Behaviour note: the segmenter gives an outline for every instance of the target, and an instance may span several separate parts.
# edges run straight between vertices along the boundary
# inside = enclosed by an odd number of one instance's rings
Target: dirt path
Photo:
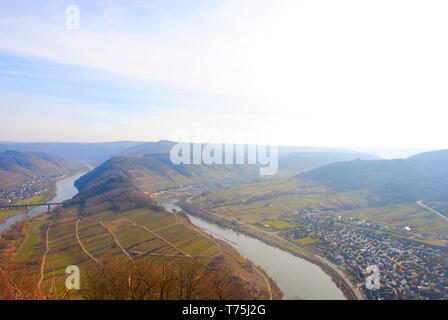
[[[108,227],[101,221],[98,222],[110,233],[113,238],[115,242],[120,248],[125,255],[127,255],[130,260],[133,261],[132,257],[129,254],[122,245],[121,245],[116,237],[116,236],[112,230]]]
[[[44,278],[44,272],[46,256],[49,251],[49,231],[52,225],[52,223],[50,223],[47,229],[46,234],[46,249],[42,258],[42,261],[40,271],[40,278],[37,285],[39,296],[41,295],[41,291],[40,287],[42,282]]]
[[[170,257],[188,258],[193,258],[195,257],[190,257],[186,256],[183,254],[176,255],[164,254],[156,254],[147,252],[143,252],[134,250],[129,250],[129,251],[139,255],[148,255],[153,256]]]
[[[273,299],[271,285],[270,287],[269,279],[261,272],[257,266],[254,266],[254,267],[256,271],[264,280],[266,284],[268,292],[269,292],[269,300],[271,300]]]
[[[75,226],[75,230],[76,238],[83,251],[92,259],[97,263],[100,264],[98,260],[87,251],[81,242],[79,237],[78,230],[78,226],[80,219],[79,217],[78,219]]]
[[[124,217],[124,219],[125,219],[131,223],[133,225],[142,228],[155,236],[165,242],[170,246],[175,249],[179,251],[188,257],[193,257],[181,249],[177,247],[169,241],[156,233],[152,231],[146,227],[142,225],[137,224],[133,221],[129,219]]]

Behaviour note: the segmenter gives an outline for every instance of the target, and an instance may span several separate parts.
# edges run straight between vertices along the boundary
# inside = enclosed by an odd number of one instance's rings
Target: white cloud
[[[188,110],[191,118],[208,122],[229,119],[220,123],[231,126],[271,127],[269,139],[283,144],[348,145],[389,145],[446,147],[444,121],[447,115],[448,55],[448,3],[444,1],[306,1],[229,0],[206,6],[176,20],[157,22],[158,30],[148,21],[148,31],[144,28],[130,31],[121,27],[119,8],[107,8],[105,15],[109,18],[103,22],[100,17],[81,13],[81,31],[68,32],[59,18],[43,20],[40,16],[16,21],[9,19],[0,20],[0,28],[9,30],[0,34],[0,50],[22,55],[47,59],[60,63],[85,66],[133,77],[153,80],[175,88],[187,88],[210,99],[216,96],[217,106],[208,112],[195,108]],[[165,126],[158,124],[160,132],[166,132],[173,123],[180,125],[185,118],[170,115],[172,111],[162,109],[152,112],[146,120],[152,122],[154,112],[173,121]],[[129,120],[129,136],[142,137],[137,129],[145,124],[133,125],[142,120],[140,113],[136,120]]]

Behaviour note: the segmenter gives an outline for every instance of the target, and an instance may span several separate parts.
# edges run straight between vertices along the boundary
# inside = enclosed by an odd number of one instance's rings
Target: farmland
[[[368,299],[401,299],[418,296],[423,279],[430,279],[427,293],[423,296],[433,299],[446,298],[445,263],[437,260],[446,261],[448,237],[448,224],[441,216],[416,202],[400,203],[381,206],[372,204],[374,195],[367,191],[338,191],[330,187],[295,178],[275,180],[204,191],[199,190],[195,196],[189,196],[180,205],[188,211],[234,229],[248,233],[268,243],[272,243],[286,250],[296,251],[303,257],[322,257],[336,266],[356,288],[365,281],[364,274],[365,266],[374,263],[382,264],[382,275],[390,279],[375,297],[363,291],[363,295]],[[405,262],[400,263],[401,269],[390,263],[390,256]],[[404,285],[403,278],[411,282],[408,286]]]
[[[85,248],[94,258],[98,259],[106,253],[118,255],[124,255],[112,236],[102,224],[108,227],[114,234],[119,243],[124,247],[131,257],[136,258],[147,255],[159,256],[162,260],[168,260],[177,255],[182,257],[184,252],[192,256],[204,255],[212,257],[218,255],[220,249],[217,244],[205,236],[188,228],[183,224],[176,221],[174,214],[142,209],[122,213],[104,212],[80,219],[78,230],[79,239]],[[49,233],[49,245],[50,249],[46,257],[43,287],[49,288],[54,278],[58,287],[63,288],[65,281],[65,268],[69,265],[77,265],[82,270],[91,259],[83,252],[77,241],[75,225],[78,218],[77,214],[78,208],[74,208],[67,211],[62,219],[53,224]],[[166,241],[160,239],[156,235],[163,237]],[[142,228],[147,227],[152,233]],[[132,225],[131,221],[137,224]]]
[[[374,224],[387,227],[391,229],[398,227],[402,228],[407,226],[430,239],[435,239],[438,234],[448,235],[448,225],[437,215],[423,208],[416,203],[396,204],[385,206],[369,206],[368,198],[372,196],[366,191],[339,192],[318,184],[297,179],[279,179],[272,181],[233,186],[209,191],[193,200],[194,204],[218,214],[237,221],[253,224],[272,230],[278,230],[289,227],[284,220],[310,213],[332,215],[369,221]]]
[[[317,184],[310,183],[301,181],[297,179],[279,179],[273,181],[239,185],[215,190],[208,192],[205,196],[196,198],[194,203],[204,208],[207,208],[219,214],[223,214],[229,217],[237,218],[245,222],[254,223],[264,220],[274,219],[286,214],[297,214],[304,211],[314,211],[339,210],[358,208],[362,208],[367,206],[366,193],[360,192],[346,192],[338,193]]]
[[[41,292],[59,297],[64,293],[67,265],[77,265],[81,272],[81,287],[85,288],[86,284],[82,275],[94,264],[98,264],[104,256],[123,257],[132,261],[147,260],[159,265],[176,261],[193,260],[205,266],[212,264],[214,269],[221,269],[241,278],[247,291],[252,286],[260,288],[259,292],[267,296],[273,293],[273,297],[279,297],[280,292],[274,283],[270,284],[272,292],[266,291],[265,277],[259,271],[227,244],[211,237],[190,224],[182,213],[170,213],[157,207],[141,208],[118,212],[109,210],[83,216],[79,215],[82,211],[79,205],[72,205],[67,208],[56,208],[52,215],[46,214],[25,224],[26,233],[22,240],[16,240],[16,249],[10,257],[11,261],[25,262],[33,270],[36,278],[42,269],[42,281],[40,285]],[[83,299],[85,291],[81,290],[69,299]]]

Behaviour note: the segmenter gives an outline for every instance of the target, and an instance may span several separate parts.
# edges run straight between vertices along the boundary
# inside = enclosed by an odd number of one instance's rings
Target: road
[[[448,218],[439,212],[425,205],[422,201],[422,200],[418,201],[417,200],[417,204],[418,204],[422,207],[436,214],[446,221],[448,221]]]
[[[82,243],[81,243],[78,232],[78,226],[80,219],[81,218],[79,218],[76,223],[75,228],[75,233],[77,241],[80,246],[85,253],[92,259],[97,263],[100,264],[100,262],[86,250]]]

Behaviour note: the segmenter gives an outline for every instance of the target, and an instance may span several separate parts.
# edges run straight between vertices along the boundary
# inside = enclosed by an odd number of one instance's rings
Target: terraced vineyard
[[[41,287],[42,292],[54,291],[54,286],[58,292],[63,292],[66,277],[65,270],[68,265],[77,265],[81,270],[81,274],[86,264],[92,260],[97,261],[103,254],[124,255],[132,259],[138,259],[144,257],[152,257],[158,259],[160,263],[176,258],[199,259],[205,263],[212,260],[221,254],[221,247],[215,240],[190,225],[186,225],[181,219],[176,219],[178,214],[148,209],[140,209],[119,213],[108,211],[103,212],[86,217],[79,217],[80,206],[73,206],[64,211],[53,223],[48,233],[48,251],[45,257],[44,268],[44,275]],[[46,236],[44,231],[48,228],[48,221],[38,220],[31,224],[26,237],[15,258],[25,260],[32,258],[41,260],[46,248]]]

